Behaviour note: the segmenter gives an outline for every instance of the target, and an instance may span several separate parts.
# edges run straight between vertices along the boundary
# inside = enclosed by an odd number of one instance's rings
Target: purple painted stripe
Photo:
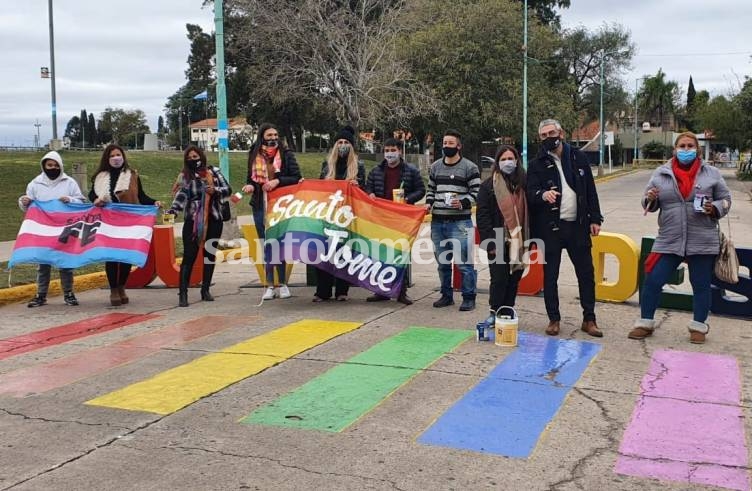
[[[641,395],[632,414],[632,418],[621,443],[615,470],[619,474],[725,487],[730,489],[747,490],[750,484],[747,468],[747,451],[744,434],[743,414],[740,406],[741,390],[739,369],[735,357],[665,350],[653,353],[650,367],[641,384]]]

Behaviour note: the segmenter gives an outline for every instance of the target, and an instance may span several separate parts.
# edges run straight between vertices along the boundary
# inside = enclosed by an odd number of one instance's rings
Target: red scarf
[[[680,193],[685,200],[688,199],[693,188],[696,176],[701,166],[700,159],[695,159],[691,166],[687,167],[680,165],[676,157],[672,157],[672,170],[676,179]]]

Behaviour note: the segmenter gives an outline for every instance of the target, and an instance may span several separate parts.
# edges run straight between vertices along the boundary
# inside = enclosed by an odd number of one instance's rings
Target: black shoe
[[[179,307],[188,307],[189,305],[187,297],[187,293],[186,291],[183,291],[179,292]]]
[[[368,302],[375,302],[388,301],[389,297],[382,296],[382,295],[375,294],[366,298],[367,303]]]
[[[202,287],[201,292],[201,297],[202,301],[214,301],[214,297],[213,297],[208,289],[203,289]]]
[[[437,308],[441,308],[449,306],[454,305],[454,301],[452,297],[450,296],[443,295],[441,298],[433,303],[433,307]]]
[[[37,295],[27,304],[27,307],[31,308],[41,306],[46,304],[46,297],[42,297]]]
[[[64,294],[64,301],[66,305],[71,306],[77,306],[80,304],[79,303],[73,292],[69,292]]]
[[[397,301],[405,305],[411,305],[414,303],[412,299],[406,294],[402,293],[398,298]]]
[[[459,311],[471,311],[475,309],[475,300],[473,299],[468,298],[464,298],[459,309]]]

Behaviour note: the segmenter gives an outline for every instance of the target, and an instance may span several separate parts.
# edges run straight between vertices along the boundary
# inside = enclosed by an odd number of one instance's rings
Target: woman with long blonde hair
[[[331,180],[346,180],[360,187],[365,189],[365,166],[358,158],[356,147],[356,141],[355,130],[349,126],[344,126],[335,137],[335,142],[326,160],[322,164],[320,179]],[[335,278],[330,274],[322,270],[317,270],[317,288],[312,302],[321,302],[332,298],[332,287],[335,287],[334,296],[337,301],[346,301],[350,284],[340,278]]]

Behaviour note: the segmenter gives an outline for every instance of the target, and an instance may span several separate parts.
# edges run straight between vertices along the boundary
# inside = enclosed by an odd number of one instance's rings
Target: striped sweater
[[[432,205],[432,214],[437,218],[460,220],[470,218],[472,206],[476,203],[477,197],[481,182],[478,166],[471,161],[463,157],[460,161],[452,165],[447,165],[443,158],[434,162],[430,168],[428,185],[426,197],[426,203]],[[451,208],[445,201],[445,196],[449,193],[455,193],[462,204],[462,209]]]

